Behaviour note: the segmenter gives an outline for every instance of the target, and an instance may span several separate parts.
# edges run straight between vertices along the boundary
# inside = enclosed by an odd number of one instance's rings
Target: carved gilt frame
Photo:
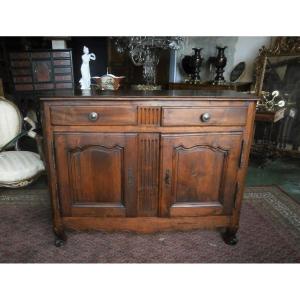
[[[255,61],[256,68],[255,73],[256,71],[255,93],[257,96],[261,96],[265,72],[266,69],[267,57],[274,56],[285,56],[300,55],[300,37],[277,37],[273,44],[268,48],[264,46],[259,50],[259,54]]]

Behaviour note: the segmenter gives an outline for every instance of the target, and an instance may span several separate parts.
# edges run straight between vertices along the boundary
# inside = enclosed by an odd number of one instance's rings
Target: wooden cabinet
[[[72,60],[72,53],[70,49],[66,49],[62,50],[44,50],[32,51],[14,52],[10,53],[10,67],[14,85],[15,92],[52,91],[50,90],[70,89],[74,88]]]
[[[201,228],[224,228],[224,241],[233,245],[236,241],[236,232],[238,228],[243,188],[252,136],[255,107],[255,100],[250,96],[234,92],[208,93],[189,91],[167,91],[158,93],[112,93],[105,92],[100,95],[43,98],[43,120],[49,179],[53,211],[53,220],[58,246],[65,239],[64,228],[74,229],[128,230],[139,232],[150,232],[164,230],[183,230]]]

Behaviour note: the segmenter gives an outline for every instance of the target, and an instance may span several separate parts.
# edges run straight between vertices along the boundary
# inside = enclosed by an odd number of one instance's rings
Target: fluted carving
[[[139,107],[138,110],[138,120],[139,124],[150,125],[160,125],[161,108],[159,107]]]
[[[139,139],[139,177],[138,200],[138,214],[141,216],[155,216],[157,213],[158,182],[159,158],[159,134],[140,134]]]

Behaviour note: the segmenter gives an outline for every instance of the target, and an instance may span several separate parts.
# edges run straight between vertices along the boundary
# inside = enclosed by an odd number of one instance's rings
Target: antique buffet
[[[41,99],[45,148],[53,214],[53,225],[57,246],[61,246],[66,239],[65,229],[82,230],[102,230],[109,231],[122,230],[146,233],[164,230],[187,230],[201,228],[220,228],[225,242],[232,245],[237,242],[236,235],[239,225],[239,219],[249,152],[253,134],[256,100],[253,96],[231,91],[168,90],[151,92],[135,91],[101,92],[85,96],[81,94],[57,95]]]

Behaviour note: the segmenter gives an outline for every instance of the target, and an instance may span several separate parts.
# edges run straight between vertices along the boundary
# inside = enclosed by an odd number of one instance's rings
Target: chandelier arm
[[[181,48],[183,41],[182,37],[159,37],[142,36],[138,37],[120,37],[116,39],[115,44],[119,52],[127,51],[132,62],[134,66],[143,66],[143,77],[146,84],[151,85],[156,85],[156,68],[159,62],[159,58],[160,50],[164,50],[169,49],[177,50]]]

